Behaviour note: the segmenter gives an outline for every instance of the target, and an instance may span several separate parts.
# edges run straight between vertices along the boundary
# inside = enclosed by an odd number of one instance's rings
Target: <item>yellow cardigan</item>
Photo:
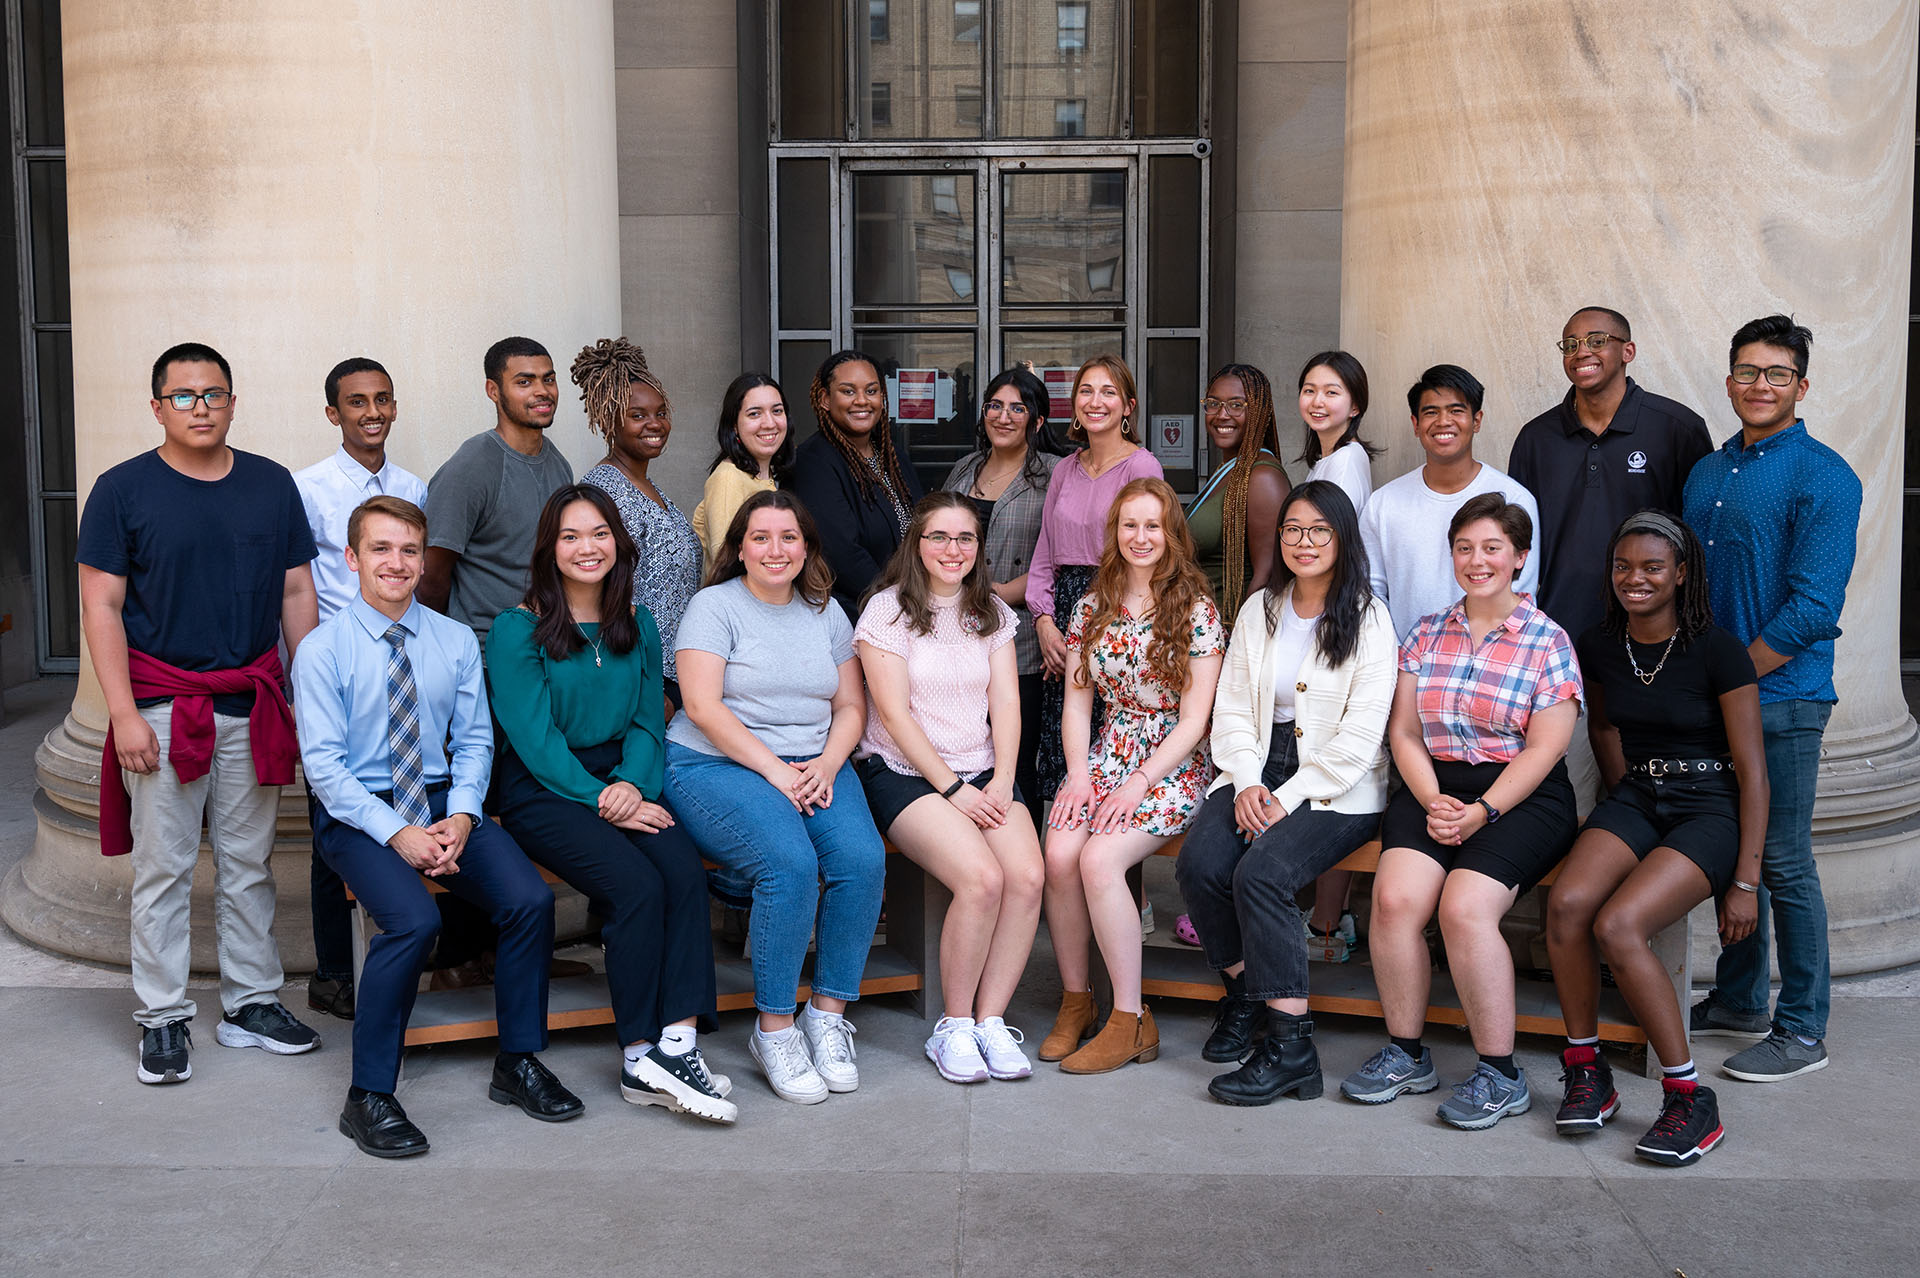
[[[706,552],[706,564],[711,568],[736,512],[751,496],[760,491],[773,491],[778,486],[771,479],[763,480],[745,473],[729,460],[723,460],[706,478],[703,499],[692,514],[691,523]]]
[[[1383,811],[1386,805],[1388,753],[1383,742],[1397,680],[1397,645],[1388,609],[1375,599],[1364,614],[1357,651],[1340,667],[1329,667],[1315,643],[1298,673],[1295,694],[1298,771],[1275,792],[1275,799],[1290,813],[1309,803],[1320,809],[1357,814]],[[1231,784],[1233,794],[1261,783],[1270,745],[1275,694],[1273,643],[1265,624],[1266,589],[1250,595],[1238,616],[1218,684],[1211,728],[1211,750],[1219,774],[1209,794]]]

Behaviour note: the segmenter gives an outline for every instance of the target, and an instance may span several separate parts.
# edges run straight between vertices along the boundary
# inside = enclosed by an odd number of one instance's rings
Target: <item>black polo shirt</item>
[[[1596,437],[1579,422],[1571,387],[1561,403],[1527,423],[1515,439],[1506,470],[1536,496],[1540,514],[1535,553],[1540,555],[1540,607],[1569,634],[1580,635],[1602,620],[1609,577],[1605,551],[1612,533],[1629,514],[1652,507],[1680,517],[1685,480],[1695,463],[1713,448],[1702,416],[1676,401],[1644,391],[1628,377],[1626,394],[1607,429]]]

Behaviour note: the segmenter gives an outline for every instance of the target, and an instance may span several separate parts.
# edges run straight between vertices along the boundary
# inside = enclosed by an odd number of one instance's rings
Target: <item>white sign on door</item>
[[[1194,468],[1196,421],[1193,415],[1155,415],[1150,418],[1149,445],[1154,455],[1166,471]]]

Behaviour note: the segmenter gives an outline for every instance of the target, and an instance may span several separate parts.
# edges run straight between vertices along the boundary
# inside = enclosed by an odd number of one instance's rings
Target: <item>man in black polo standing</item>
[[[1685,480],[1696,462],[1713,449],[1702,417],[1679,402],[1645,391],[1626,373],[1636,354],[1628,318],[1607,307],[1586,307],[1571,315],[1557,344],[1571,389],[1559,404],[1528,422],[1518,434],[1509,457],[1509,475],[1534,494],[1539,504],[1540,607],[1574,638],[1601,621],[1610,579],[1605,547],[1625,516],[1649,507],[1679,517]],[[1582,819],[1601,796],[1602,784],[1586,732],[1585,707],[1567,759]]]

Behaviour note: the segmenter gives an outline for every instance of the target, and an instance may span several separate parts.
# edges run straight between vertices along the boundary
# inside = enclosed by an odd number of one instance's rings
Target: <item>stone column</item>
[[[620,302],[611,6],[570,0],[471,0],[453,17],[435,5],[242,6],[210,0],[66,0],[63,16],[77,446],[81,496],[101,471],[160,439],[147,405],[150,362],[172,342],[208,341],[233,362],[238,403],[231,443],[297,468],[327,455],[339,441],[323,414],[323,375],[342,357],[370,354],[392,370],[401,410],[390,450],[399,463],[427,477],[461,440],[494,420],[483,390],[482,352],[494,339],[518,332],[545,342],[563,373],[583,343],[620,332]],[[21,935],[55,950],[119,964],[128,960],[129,865],[98,855],[95,796],[105,708],[86,664],[72,714],[38,751],[37,844],[0,889],[0,916]],[[279,939],[290,971],[311,965],[304,802],[296,789],[283,802],[275,865],[280,888]],[[213,968],[212,869],[204,851],[194,898],[195,967]],[[596,457],[571,394],[552,435],[579,470]]]
[[[1469,366],[1489,387],[1479,455],[1502,467],[1517,427],[1566,393],[1555,340],[1567,316],[1583,305],[1611,305],[1633,320],[1637,381],[1698,408],[1718,441],[1739,428],[1723,392],[1728,338],[1743,321],[1773,311],[1793,312],[1816,335],[1805,414],[1811,431],[1845,455],[1867,486],[1859,552],[1838,647],[1839,706],[1828,730],[1815,821],[1837,975],[1920,961],[1920,740],[1901,696],[1897,667],[1903,417],[1913,195],[1917,0],[1853,0],[1811,8],[1772,1],[1741,13],[1630,0],[1598,10],[1542,0],[1354,0],[1351,19],[1342,257],[1342,342],[1368,365],[1384,478],[1420,460],[1404,414],[1404,389],[1432,362]],[[1696,965],[1716,952],[1711,934],[1697,942]]]

